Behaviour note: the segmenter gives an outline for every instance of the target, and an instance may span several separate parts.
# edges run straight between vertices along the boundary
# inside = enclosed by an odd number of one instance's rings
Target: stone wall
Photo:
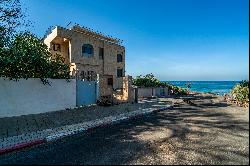
[[[132,86],[132,77],[130,76],[124,76],[126,77],[122,77],[122,85],[123,85],[121,89],[118,89],[118,90],[114,92],[114,102],[117,103],[130,102],[134,102],[135,100],[135,91],[133,87]]]
[[[109,85],[108,84],[108,78],[112,78],[112,75],[99,75],[99,96],[113,96],[113,86]]]

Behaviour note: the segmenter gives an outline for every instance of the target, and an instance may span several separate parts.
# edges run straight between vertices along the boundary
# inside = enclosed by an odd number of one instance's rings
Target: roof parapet
[[[72,30],[86,34],[97,38],[103,40],[107,41],[112,43],[121,45],[123,41],[123,40],[116,38],[110,37],[112,36],[104,35],[103,33],[96,31],[93,30],[89,28],[84,26],[82,27],[77,24],[78,25],[74,25],[71,29]]]
[[[57,28],[67,30],[78,32],[91,36],[98,39],[106,41],[110,43],[119,45],[123,47],[122,44],[123,40],[116,38],[113,37],[108,35],[105,35],[101,32],[95,31],[87,27],[83,26],[84,27],[79,26],[79,24],[76,24],[69,29],[61,26],[55,25],[54,26],[50,26],[46,32],[43,38],[43,41],[46,37],[47,39],[47,36],[51,34],[54,29]]]

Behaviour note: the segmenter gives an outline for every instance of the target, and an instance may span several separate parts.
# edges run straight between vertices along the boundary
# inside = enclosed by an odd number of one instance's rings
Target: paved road
[[[141,119],[126,122],[106,128],[98,129],[88,134],[71,137],[58,142],[39,146],[5,155],[0,156],[0,164],[249,164],[249,112],[240,110],[236,107],[231,107],[224,103],[219,103],[211,97],[201,97],[192,102],[195,104],[189,104],[182,102],[175,104],[174,110],[168,110],[156,113]]]

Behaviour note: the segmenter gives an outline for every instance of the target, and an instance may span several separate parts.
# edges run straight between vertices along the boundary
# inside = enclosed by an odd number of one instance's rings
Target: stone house
[[[97,80],[98,75],[99,87],[99,97],[110,97],[113,101],[118,102],[124,102],[133,101],[133,90],[131,85],[131,81],[132,77],[128,76],[125,77],[125,47],[121,45],[121,40],[104,35],[93,31],[88,28],[76,25],[69,29],[58,26],[53,27],[49,32],[44,39],[44,42],[48,47],[52,55],[58,54],[64,58],[66,63],[70,65],[70,72],[71,76],[79,80],[84,80],[93,81]]]

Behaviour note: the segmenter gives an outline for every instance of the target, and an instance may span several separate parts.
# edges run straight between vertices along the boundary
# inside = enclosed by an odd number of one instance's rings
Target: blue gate
[[[96,81],[85,81],[77,80],[76,88],[76,92],[77,96],[76,98],[77,106],[93,104],[95,104],[97,99],[97,85]]]

